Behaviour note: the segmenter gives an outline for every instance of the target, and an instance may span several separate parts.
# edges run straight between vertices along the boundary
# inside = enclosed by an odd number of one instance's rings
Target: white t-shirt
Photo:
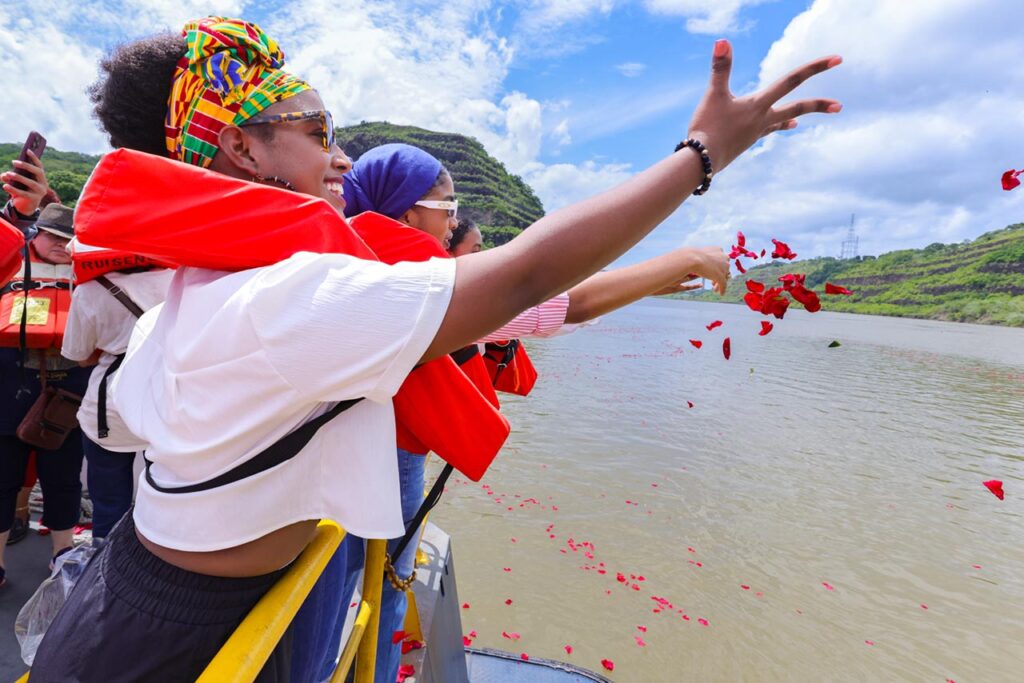
[[[164,488],[204,482],[243,462],[343,399],[367,398],[324,426],[296,457],[268,471],[213,490],[185,494],[157,492],[141,477],[134,516],[138,529],[155,544],[186,551],[208,551],[237,546],[297,521],[329,518],[361,537],[390,538],[403,534],[395,445],[395,420],[391,399],[432,341],[448,308],[455,277],[455,260],[443,259],[390,266],[347,256],[300,253],[276,265],[234,273],[188,268],[179,269],[170,285],[165,303],[144,315],[133,334],[125,362],[115,376],[114,403],[129,429],[147,442],[152,476]]]
[[[86,392],[78,412],[78,419],[83,431],[89,439],[108,450],[119,452],[135,452],[144,448],[145,444],[129,431],[112,405],[112,377],[107,381],[107,417],[109,433],[106,438],[98,439],[97,404],[99,386],[103,376],[116,357],[127,349],[132,330],[137,322],[136,317],[100,283],[90,280],[74,289],[61,352],[64,357],[76,361],[86,361],[98,348],[102,351],[98,363],[93,369]],[[167,268],[136,273],[108,273],[107,278],[121,289],[145,312],[164,300],[173,272]]]

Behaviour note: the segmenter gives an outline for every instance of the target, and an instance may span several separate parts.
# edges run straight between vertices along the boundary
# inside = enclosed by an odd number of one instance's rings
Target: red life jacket
[[[458,365],[476,387],[496,408],[500,405],[495,389],[524,396],[532,390],[538,375],[527,354],[525,347],[520,340],[486,344],[487,352],[482,356],[476,353]],[[435,238],[424,242],[422,232],[385,216],[370,211],[351,218],[350,225],[384,263],[393,263],[401,261],[422,261],[433,257],[446,258],[451,257]],[[511,348],[513,356],[502,363],[505,348]],[[403,446],[400,433],[399,447],[415,453],[426,452]],[[495,350],[495,361],[491,356],[492,346]]]
[[[21,266],[22,254],[25,239],[21,230],[0,218],[0,282],[6,282],[15,276]]]
[[[107,154],[95,169],[76,207],[76,235],[86,244],[138,254],[180,266],[236,271],[274,264],[298,252],[341,253],[375,261],[379,258],[326,201],[268,186],[243,181],[164,158],[124,149]],[[422,365],[412,371],[393,401],[398,424],[425,446],[475,481],[481,478],[511,431],[507,421],[474,386],[447,355]],[[423,260],[421,254],[434,239],[428,235],[383,223],[373,232],[382,244],[400,244],[410,251],[410,258],[397,260]]]
[[[521,340],[516,339],[499,342],[490,342],[486,344],[483,360],[492,383],[497,390],[524,396],[528,395],[536,383],[538,374],[527,354]]]
[[[22,321],[24,316],[25,348],[38,349],[61,348],[71,302],[72,265],[68,264],[53,264],[40,259],[30,246],[30,279],[26,281],[24,264],[0,290],[0,347],[17,348],[21,346]]]
[[[74,271],[74,283],[79,285],[111,272],[128,271],[136,269],[167,268],[174,268],[173,264],[149,257],[118,250],[104,249],[85,244],[75,239],[70,242]]]

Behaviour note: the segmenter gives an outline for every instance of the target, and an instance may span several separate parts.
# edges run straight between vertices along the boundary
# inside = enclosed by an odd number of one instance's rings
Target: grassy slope
[[[339,143],[352,158],[356,159],[368,149],[385,143],[402,142],[422,148],[441,160],[453,176],[460,201],[460,214],[471,218],[481,225],[487,241],[491,246],[506,242],[545,214],[543,206],[530,187],[517,176],[509,174],[503,165],[487,153],[482,144],[472,138],[455,134],[435,132],[409,126],[399,126],[382,122],[364,123],[337,130]]]
[[[1004,229],[984,234],[972,242],[957,244],[933,244],[921,250],[903,250],[872,257],[842,261],[830,257],[788,262],[777,261],[748,270],[747,277],[771,284],[784,272],[807,273],[807,284],[821,293],[827,280],[855,291],[855,296],[821,296],[824,310],[1018,326],[1024,326],[1024,224],[1015,224]],[[742,285],[732,287],[725,300],[739,302],[746,290]],[[696,298],[718,300],[713,295],[701,294]]]

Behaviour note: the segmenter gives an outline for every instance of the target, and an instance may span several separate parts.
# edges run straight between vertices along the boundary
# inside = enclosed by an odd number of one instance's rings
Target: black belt
[[[472,344],[449,354],[459,367],[470,360],[475,356],[479,354],[479,349],[476,344]]]

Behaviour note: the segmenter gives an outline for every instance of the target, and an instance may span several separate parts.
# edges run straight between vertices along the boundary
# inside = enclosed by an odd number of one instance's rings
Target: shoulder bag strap
[[[103,275],[95,277],[95,281],[99,283],[104,287],[126,308],[137,318],[142,316],[144,312],[120,287],[116,285]]]
[[[320,428],[342,413],[363,400],[361,397],[340,402],[330,410],[318,417],[311,420],[246,461],[224,473],[204,482],[180,487],[162,487],[155,482],[151,475],[151,461],[145,459],[145,477],[150,486],[161,493],[194,493],[224,486],[261,473],[280,465],[296,456],[309,442]]]

